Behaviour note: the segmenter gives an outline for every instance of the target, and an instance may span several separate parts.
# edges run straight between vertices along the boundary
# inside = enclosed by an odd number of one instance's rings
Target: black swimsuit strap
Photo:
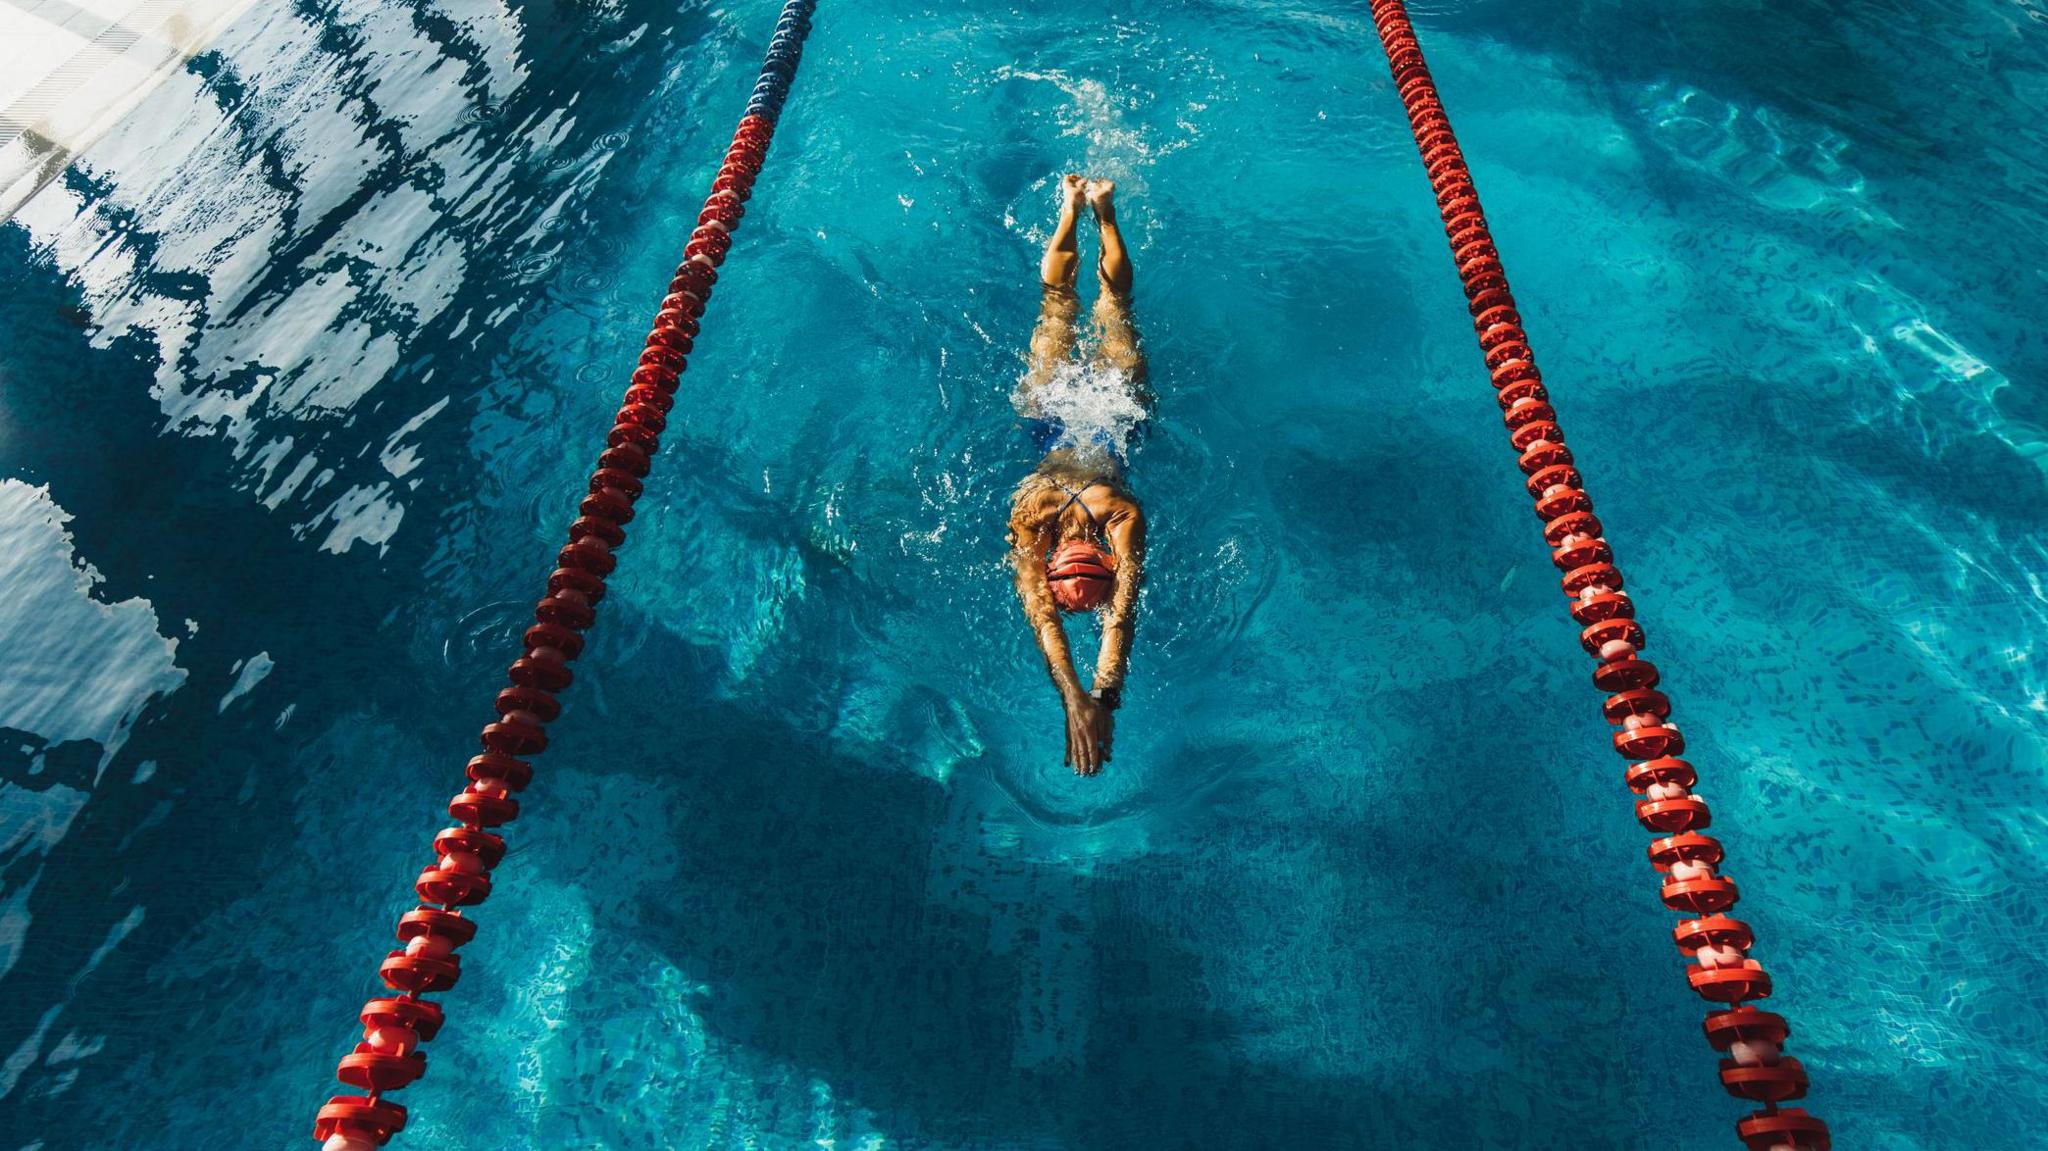
[[[1056,533],[1059,519],[1070,506],[1079,505],[1095,534],[1101,537],[1104,545],[1109,545],[1110,542],[1092,512],[1082,500],[1084,494],[1096,486],[1109,486],[1106,481],[1098,477],[1076,489],[1068,486],[1057,478],[1048,476],[1050,482],[1068,495],[1068,501],[1064,502],[1051,520]],[[1053,553],[1049,551],[1048,558]]]
[[[1056,512],[1053,518],[1055,526],[1067,508],[1078,504],[1091,525],[1098,533],[1101,529],[1092,512],[1082,500],[1082,496],[1093,487],[1102,485],[1103,481],[1099,479],[1092,480],[1076,490],[1055,478],[1051,481],[1063,491],[1067,492],[1069,498]]]

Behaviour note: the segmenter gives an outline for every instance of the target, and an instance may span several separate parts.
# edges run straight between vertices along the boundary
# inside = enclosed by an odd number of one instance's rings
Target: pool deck
[[[0,221],[4,221],[80,154],[216,37],[255,0],[0,0]]]

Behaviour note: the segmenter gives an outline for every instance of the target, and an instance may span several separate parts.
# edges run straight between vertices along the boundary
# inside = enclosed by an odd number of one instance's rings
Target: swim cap
[[[1061,545],[1055,552],[1048,566],[1048,580],[1054,600],[1061,609],[1068,612],[1092,611],[1107,601],[1114,586],[1114,558],[1101,546],[1087,539],[1072,539]]]

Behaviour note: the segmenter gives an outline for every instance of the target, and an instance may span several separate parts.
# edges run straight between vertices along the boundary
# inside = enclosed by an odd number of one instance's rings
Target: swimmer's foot
[[[1084,177],[1076,173],[1067,173],[1061,177],[1059,191],[1060,209],[1062,216],[1077,214],[1081,205],[1084,201],[1088,184]]]
[[[1113,197],[1115,189],[1114,181],[1103,179],[1090,179],[1085,182],[1084,189],[1085,198],[1098,221],[1114,222],[1115,210]]]

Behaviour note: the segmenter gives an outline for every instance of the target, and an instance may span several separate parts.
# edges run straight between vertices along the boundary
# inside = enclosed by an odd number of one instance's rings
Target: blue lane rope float
[[[574,679],[569,665],[583,651],[583,631],[590,627],[656,451],[708,299],[762,165],[810,30],[816,0],[788,0],[780,14],[756,85],[655,319],[554,570],[495,706],[499,718],[480,732],[484,751],[467,762],[468,785],[447,806],[456,823],[433,837],[434,859],[414,884],[422,904],[401,916],[396,934],[403,947],[386,955],[378,973],[396,995],[372,1000],[361,1011],[362,1039],[341,1062],[336,1077],[366,1094],[333,1096],[318,1111],[314,1133],[325,1151],[374,1151],[404,1127],[407,1110],[383,1097],[418,1080],[427,1070],[423,1046],[444,1024],[442,1005],[423,996],[452,988],[461,974],[458,949],[472,940],[478,927],[462,910],[486,899],[506,841],[493,829],[517,818],[520,793],[533,778],[529,759],[548,747],[546,728],[562,711],[556,695]]]
[[[1402,0],[1373,0],[1371,10],[1444,224],[1497,399],[1556,566],[1585,650],[1598,661],[1592,679],[1608,696],[1603,707],[1615,750],[1630,762],[1624,780],[1637,795],[1636,818],[1655,836],[1647,855],[1661,878],[1660,897],[1668,909],[1688,916],[1673,929],[1676,946],[1695,964],[1686,971],[1693,991],[1718,1006],[1703,1022],[1708,1043],[1723,1054],[1719,1076],[1729,1094],[1764,1106],[1737,1122],[1737,1135],[1750,1151],[1829,1151],[1830,1131],[1820,1118],[1779,1104],[1806,1096],[1809,1081],[1799,1061],[1781,1053],[1791,1029],[1784,1018],[1749,1004],[1772,994],[1771,978],[1749,954],[1755,938],[1750,926],[1725,914],[1739,898],[1735,883],[1718,874],[1723,845],[1699,831],[1710,824],[1709,808],[1693,791],[1697,771],[1681,757],[1686,747],[1654,665],[1638,657],[1647,640],[1550,404],[1474,185]]]

